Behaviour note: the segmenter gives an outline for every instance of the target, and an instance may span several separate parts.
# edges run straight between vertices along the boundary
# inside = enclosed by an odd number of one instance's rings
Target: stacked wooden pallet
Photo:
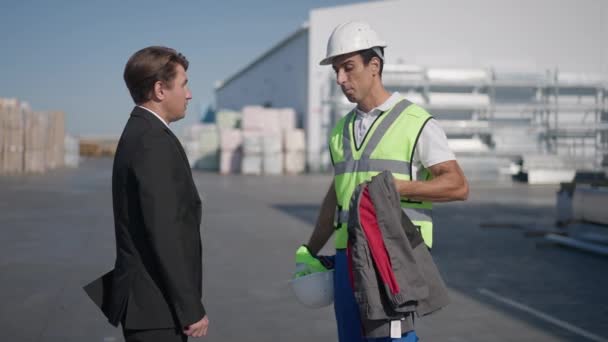
[[[27,109],[26,105],[21,103],[15,99],[0,99],[0,156],[0,173],[8,174],[15,173],[21,173],[24,169],[24,131],[23,112]]]
[[[64,114],[60,112],[33,112],[27,103],[14,99],[0,99],[0,174],[12,174],[25,172],[32,173],[41,173],[64,165],[65,124]]]

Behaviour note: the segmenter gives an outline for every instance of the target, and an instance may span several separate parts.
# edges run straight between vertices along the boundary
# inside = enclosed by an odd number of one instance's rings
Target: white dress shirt
[[[166,127],[170,129],[168,123],[160,116],[156,113],[150,109],[142,106],[137,106],[148,111],[158,118]]]

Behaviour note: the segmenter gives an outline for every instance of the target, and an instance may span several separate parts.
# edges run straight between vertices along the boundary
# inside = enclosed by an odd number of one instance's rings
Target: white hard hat
[[[326,58],[321,61],[319,65],[327,65],[331,64],[334,57],[345,54],[357,51],[380,47],[383,48],[387,46],[386,42],[380,39],[377,33],[373,30],[369,24],[361,21],[353,21],[338,25],[332,33],[328,41]],[[376,49],[377,53],[380,51]]]
[[[332,304],[334,297],[334,288],[333,286],[334,270],[331,270],[323,272],[317,272],[295,278],[290,281],[290,286],[293,292],[300,303],[311,308],[320,308]]]

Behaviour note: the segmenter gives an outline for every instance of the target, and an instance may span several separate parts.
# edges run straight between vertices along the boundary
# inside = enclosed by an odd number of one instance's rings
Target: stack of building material
[[[241,124],[242,116],[241,112],[232,111],[228,110],[220,110],[216,112],[215,120],[219,130],[221,131],[225,129],[233,129],[240,128]]]
[[[63,112],[48,112],[50,126],[47,131],[46,169],[53,169],[64,166],[65,156],[65,116]]]
[[[47,144],[48,140],[49,117],[46,113],[28,112],[24,114],[25,121],[24,152],[24,171],[34,173],[43,173],[46,169],[46,153],[48,148]]]
[[[262,173],[262,139],[264,127],[263,118],[264,111],[263,107],[257,106],[245,106],[242,110],[243,117],[241,123],[243,138],[242,150],[243,154],[241,168],[241,172],[244,174],[253,174],[258,175]]]
[[[259,106],[246,106],[242,108],[242,117],[241,126],[244,132],[253,131],[259,132],[263,132],[265,128],[264,128],[265,120],[266,108]]]
[[[283,173],[283,158],[284,154],[283,153],[282,138],[281,134],[267,134],[263,136],[263,161],[262,166],[264,174],[273,175],[279,175]]]
[[[222,129],[220,132],[220,174],[232,174],[241,172],[242,157],[243,153],[242,149],[243,139],[243,134],[241,130],[235,129]]]
[[[284,135],[288,131],[296,130],[297,124],[297,114],[293,108],[280,108],[282,109],[277,109],[279,117],[277,119],[279,122]]]
[[[305,160],[306,156],[305,151],[305,132],[301,129],[293,129],[289,131],[285,131],[284,140],[285,155],[284,156],[284,164],[285,172],[289,174],[298,174],[305,171]]]
[[[101,144],[97,141],[88,138],[84,139],[80,138],[78,142],[80,143],[78,148],[80,156],[97,158],[102,156],[102,148]]]
[[[64,114],[60,112],[41,113],[32,111],[28,104],[14,99],[0,99],[0,173],[15,173],[26,172],[41,173],[64,165],[64,147],[65,123]]]
[[[65,135],[64,142],[64,166],[74,168],[78,167],[80,158],[79,143],[78,139],[70,135]]]
[[[243,155],[241,169],[242,174],[262,175],[263,144],[264,131],[247,130],[243,130]]]
[[[290,109],[283,109],[265,108],[263,117],[264,127],[263,150],[263,173],[270,175],[278,175],[283,173],[284,154],[283,153],[283,136],[285,131],[291,129],[295,124],[295,112]]]
[[[89,136],[87,137],[81,137],[79,140],[79,145],[78,149],[80,154],[80,156],[97,158],[102,157],[113,157],[116,152],[119,138],[110,136]]]
[[[1,148],[0,157],[0,173],[8,174],[13,173],[19,173],[23,171],[23,157],[24,147],[23,143],[24,135],[24,129],[23,112],[27,110],[27,104],[21,103],[15,99],[0,99],[0,116],[1,120],[0,131]]]
[[[276,165],[270,165],[277,159],[271,157],[274,152],[272,149],[275,145],[276,138],[271,136],[280,135],[281,130],[280,125],[276,117],[276,111],[259,106],[245,106],[242,110],[243,116],[242,120],[243,138],[243,157],[241,170],[243,174],[250,174],[259,175],[263,173],[265,162],[270,164],[265,166],[270,170],[276,169]],[[272,148],[265,152],[265,147]]]
[[[218,153],[219,149],[219,135],[216,124],[197,124],[186,128],[183,136],[182,143],[191,167],[196,169],[217,171],[219,168],[219,157]]]

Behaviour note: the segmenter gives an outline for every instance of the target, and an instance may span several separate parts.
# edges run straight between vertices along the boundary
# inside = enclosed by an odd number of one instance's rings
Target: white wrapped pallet
[[[216,124],[195,124],[185,128],[183,136],[183,140],[190,142],[199,142],[199,150],[204,151],[213,151],[219,149],[219,133]]]
[[[243,131],[236,129],[220,129],[220,149],[222,152],[227,151],[234,151],[242,149],[243,139]]]
[[[242,113],[240,112],[225,110],[219,110],[216,114],[215,120],[219,130],[231,129],[235,129],[241,126],[242,117]]]
[[[235,150],[222,150],[220,154],[220,174],[237,174],[241,172],[242,156],[242,152],[239,148]]]
[[[306,156],[304,151],[289,152],[289,151],[284,154],[284,169],[287,174],[299,174],[305,172],[306,160]]]
[[[248,175],[262,175],[262,156],[258,154],[259,155],[248,155],[244,154],[242,159],[241,170],[242,173]]]
[[[201,155],[200,148],[200,141],[186,140],[185,139],[181,142],[184,149],[184,151],[187,157],[191,167],[193,167],[196,161],[199,157]]]
[[[65,116],[63,112],[50,112],[47,114],[49,117],[49,124],[47,138],[48,144],[46,152],[46,169],[53,169],[64,166],[65,144]]]
[[[194,168],[204,170],[210,170],[217,171],[219,168],[219,150],[206,150],[204,147],[203,149],[200,141],[196,140],[197,141],[187,141],[183,142],[183,146],[191,168]]]
[[[43,173],[46,169],[46,162],[45,158],[48,140],[47,136],[49,125],[49,116],[45,113],[29,112],[24,114],[25,120],[24,163],[24,172]]]
[[[219,168],[219,133],[215,124],[196,124],[187,127],[184,129],[182,139],[182,144],[186,153],[191,168],[217,171]]]
[[[263,159],[263,173],[267,175],[279,175],[283,173],[283,165],[284,159],[282,151],[278,151],[273,153],[264,154]]]
[[[305,131],[302,129],[294,129],[292,130],[286,130],[284,133],[284,148],[286,152],[300,152],[305,151],[306,146],[305,137]]]
[[[243,153],[245,156],[252,155],[261,155],[263,152],[263,136],[264,136],[263,132],[255,131],[243,131]]]
[[[279,112],[279,123],[282,130],[283,131],[287,131],[296,129],[297,125],[297,115],[294,109],[292,108],[282,108],[278,110]]]
[[[3,151],[2,158],[3,156],[2,171],[4,173],[19,173],[23,171],[23,158],[24,148],[23,144],[24,136],[24,131],[23,112],[27,111],[27,106],[24,106],[15,99],[5,99],[3,102],[4,123],[3,128],[4,136]]]
[[[80,158],[79,147],[79,143],[78,139],[70,135],[65,135],[64,140],[64,147],[65,145],[64,152],[65,150],[64,159],[64,166],[72,168],[77,168],[79,164]]]
[[[273,155],[279,153],[283,151],[282,142],[282,138],[280,134],[274,133],[267,133],[262,137],[263,151],[263,155]]]
[[[264,127],[263,126],[263,131],[267,133],[280,135],[282,130],[281,121],[281,115],[282,111],[277,109],[269,108],[264,108],[263,113],[262,119]]]
[[[244,131],[264,131],[264,119],[265,109],[260,106],[245,106],[242,110],[242,119],[241,126]]]

